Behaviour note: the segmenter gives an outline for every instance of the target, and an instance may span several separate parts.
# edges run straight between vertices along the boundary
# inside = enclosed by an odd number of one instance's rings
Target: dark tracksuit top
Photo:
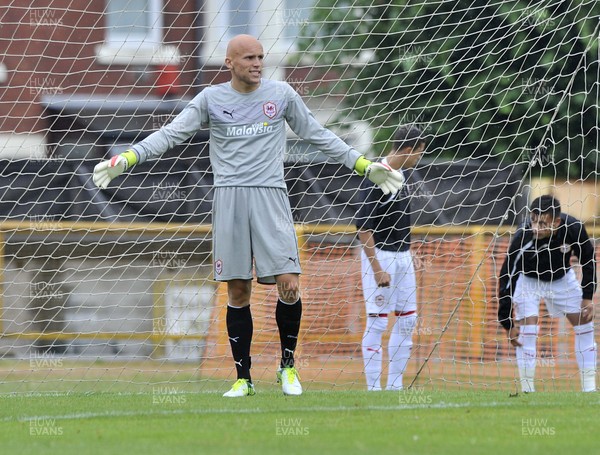
[[[386,195],[377,187],[365,179],[361,184],[360,197],[363,203],[356,215],[355,224],[358,229],[369,230],[373,231],[373,235],[376,248],[387,251],[408,251],[410,247],[410,226],[411,222],[410,215],[410,198],[409,185],[405,184],[401,190],[394,195],[390,194]]]

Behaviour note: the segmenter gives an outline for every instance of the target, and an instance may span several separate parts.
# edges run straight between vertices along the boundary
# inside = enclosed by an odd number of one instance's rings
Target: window
[[[107,0],[105,13],[106,33],[106,41],[110,43],[121,43],[128,46],[132,46],[149,45],[154,46],[159,45],[162,41],[162,27],[161,0]]]
[[[258,13],[256,3],[257,0],[210,0],[206,3],[210,5],[207,12],[207,17],[209,21],[209,28],[208,33],[212,32],[215,37],[219,37],[222,41],[227,42],[234,36],[240,34],[248,34],[255,35],[258,30]]]
[[[163,0],[105,0],[105,42],[96,49],[97,60],[100,64],[113,65],[139,65],[144,66],[150,64],[158,65],[173,64],[179,64],[181,60],[179,51],[176,46],[164,46],[162,40],[163,16],[162,12]]]

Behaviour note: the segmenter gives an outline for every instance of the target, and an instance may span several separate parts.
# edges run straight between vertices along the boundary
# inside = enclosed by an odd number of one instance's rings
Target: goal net
[[[209,160],[209,133],[204,129],[157,160],[141,164],[99,191],[90,177],[95,163],[116,155],[171,121],[202,88],[230,79],[223,62],[228,39],[244,32],[259,37],[266,51],[264,77],[285,80],[300,94],[317,119],[370,159],[387,154],[396,127],[413,123],[427,135],[427,146],[421,162],[407,173],[413,226],[412,251],[418,284],[418,317],[404,386],[517,391],[515,353],[497,319],[496,281],[513,231],[525,219],[528,201],[541,194],[556,194],[564,211],[584,221],[592,238],[596,238],[599,110],[600,6],[596,1],[515,1],[487,2],[335,0],[232,0],[195,2],[179,0],[111,0],[79,3],[44,0],[25,6],[12,0],[0,6],[0,105],[4,114],[0,123],[0,393],[109,391],[150,392],[157,395],[226,389],[236,377],[225,326],[226,288],[213,280],[211,249],[212,175]],[[306,390],[365,389],[361,344],[366,322],[360,267],[360,248],[353,221],[361,202],[358,190],[361,179],[288,131],[285,172],[301,252],[303,317],[296,363]],[[542,301],[536,377],[538,390],[580,390],[572,331],[565,319],[549,317]],[[253,378],[260,387],[273,387],[281,349],[275,321],[276,289],[253,285]]]

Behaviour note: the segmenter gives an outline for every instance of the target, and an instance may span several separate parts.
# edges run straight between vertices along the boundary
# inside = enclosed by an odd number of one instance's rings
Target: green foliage
[[[419,2],[404,0],[381,1],[375,0],[320,0],[308,25],[304,30],[301,48],[313,62],[313,66],[324,73],[334,71],[340,76],[335,90],[345,93],[345,107],[354,118],[366,120],[376,129],[376,141],[385,145],[399,123],[418,123],[433,137],[429,149],[438,155],[455,159],[466,158],[493,159],[508,163],[526,162],[530,152],[543,143],[549,145],[553,164],[545,162],[546,171],[560,175],[584,178],[597,170],[599,87],[598,44],[599,2],[593,1],[470,1],[443,1]]]

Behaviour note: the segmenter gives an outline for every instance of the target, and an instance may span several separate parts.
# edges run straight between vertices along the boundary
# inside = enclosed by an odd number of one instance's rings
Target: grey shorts
[[[299,261],[298,244],[289,202],[286,191],[280,188],[260,187],[217,187],[214,192],[212,233],[213,237],[213,268],[215,281],[228,281],[234,279],[252,280],[253,276],[253,265],[259,283],[274,284],[276,275],[291,273],[301,273]]]

